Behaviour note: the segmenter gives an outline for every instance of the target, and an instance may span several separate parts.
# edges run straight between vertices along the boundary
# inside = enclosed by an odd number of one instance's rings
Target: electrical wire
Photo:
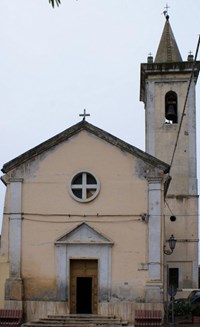
[[[186,107],[189,93],[191,85],[193,79],[194,73],[195,68],[198,54],[200,43],[200,34],[199,36],[196,49],[195,55],[193,63],[192,70],[188,86],[185,100],[183,110],[181,117],[181,118],[178,131],[176,140],[174,148],[172,155],[169,171],[169,175],[170,173],[174,159],[178,143],[181,129],[183,121],[183,119],[185,115]],[[166,200],[165,198],[165,202],[168,208],[172,214],[173,215],[174,215]]]
[[[194,74],[195,67],[197,59],[198,51],[199,51],[200,39],[200,34],[199,37],[198,41],[195,55],[193,63],[192,70],[188,86],[185,100],[183,110],[181,117],[180,123],[179,127],[175,144],[171,160],[169,172],[169,174],[174,160],[174,158],[176,151],[180,134],[181,129],[184,116],[185,116],[186,107],[189,93],[192,81]]]

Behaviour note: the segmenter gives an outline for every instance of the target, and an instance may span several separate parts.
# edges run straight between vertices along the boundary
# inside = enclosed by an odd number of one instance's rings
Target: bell
[[[166,115],[166,119],[169,120],[173,121],[176,117],[176,114],[174,106],[171,104],[169,104],[167,108]]]

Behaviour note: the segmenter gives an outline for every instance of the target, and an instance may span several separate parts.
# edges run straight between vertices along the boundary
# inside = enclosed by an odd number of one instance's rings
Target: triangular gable
[[[82,223],[69,232],[58,239],[56,240],[55,244],[103,244],[109,245],[108,244],[112,245],[113,243],[112,241],[85,223]]]
[[[55,146],[67,140],[73,136],[84,130],[109,143],[117,147],[121,150],[129,153],[135,156],[166,173],[169,172],[169,165],[160,160],[137,148],[108,133],[101,129],[100,129],[84,120],[69,128],[46,141],[19,156],[3,165],[2,172],[7,174],[11,170],[16,168],[26,162],[26,161],[34,159],[34,158]]]

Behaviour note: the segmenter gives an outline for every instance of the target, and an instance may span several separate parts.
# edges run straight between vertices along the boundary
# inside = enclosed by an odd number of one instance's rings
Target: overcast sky
[[[140,63],[145,62],[150,52],[155,56],[165,22],[163,12],[166,2],[158,0],[62,0],[62,5],[58,8],[52,9],[47,0],[0,0],[0,111],[1,115],[0,126],[0,166],[24,152],[67,128],[81,120],[79,116],[85,107],[90,116],[87,120],[91,123],[144,150],[144,105],[139,100],[140,74]],[[172,0],[168,2],[169,7],[170,22],[180,50],[183,60],[187,59],[189,51],[195,52],[200,31],[200,0]],[[198,82],[197,87],[197,127],[200,122],[200,87]],[[2,216],[5,188],[4,184],[0,182],[0,216]],[[200,137],[198,139],[197,147],[199,152]],[[198,135],[200,131],[198,126]]]

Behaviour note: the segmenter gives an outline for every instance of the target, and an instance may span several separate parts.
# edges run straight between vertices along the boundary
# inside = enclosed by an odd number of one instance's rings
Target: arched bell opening
[[[166,123],[169,123],[174,124],[178,123],[178,104],[177,95],[175,92],[171,91],[170,91],[166,93],[165,98],[165,115]]]

